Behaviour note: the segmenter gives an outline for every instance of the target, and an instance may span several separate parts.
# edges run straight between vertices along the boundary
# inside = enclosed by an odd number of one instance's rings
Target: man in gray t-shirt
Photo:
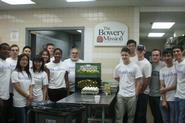
[[[162,117],[160,111],[160,84],[159,75],[160,69],[164,67],[165,65],[164,63],[160,61],[161,53],[161,51],[157,49],[153,49],[152,52],[152,71],[151,80],[149,86],[150,90],[149,97],[149,102],[150,106],[154,121],[154,123],[163,123]]]
[[[152,63],[152,75],[150,83],[150,94],[148,95],[156,97],[160,97],[160,84],[159,80],[160,82],[159,77],[159,73],[160,69],[164,67],[166,65],[162,62],[160,60],[158,64]]]

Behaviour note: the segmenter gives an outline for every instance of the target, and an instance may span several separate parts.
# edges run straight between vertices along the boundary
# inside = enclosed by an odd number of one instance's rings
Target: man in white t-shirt
[[[6,61],[10,66],[12,72],[14,70],[17,64],[18,55],[19,53],[19,49],[18,45],[14,44],[10,46],[10,57],[7,58]],[[10,83],[10,93],[12,93],[12,83]]]
[[[17,64],[17,61],[19,53],[19,49],[18,45],[14,44],[10,46],[10,57],[7,58],[6,61],[10,66],[12,72],[14,70]],[[11,94],[13,90],[12,89],[12,83],[10,83],[10,92]]]
[[[15,68],[17,64],[17,61],[19,53],[19,49],[18,45],[14,44],[10,46],[10,57],[9,57],[5,60],[9,63],[12,70],[12,72]]]
[[[69,58],[65,60],[64,59],[64,63],[68,69],[68,76],[70,88],[70,93],[76,92],[75,91],[75,64],[77,63],[81,63],[84,61],[80,59],[79,58],[79,50],[76,48],[72,48],[70,51],[70,58]]]
[[[135,62],[135,64],[138,60],[138,57],[136,53],[136,48],[137,44],[135,40],[131,39],[130,38],[127,42],[127,47],[130,51],[130,58],[129,58],[131,62]],[[127,113],[124,117],[124,118],[123,122],[127,122],[127,118],[128,120],[127,115]],[[122,58],[120,58],[120,63],[123,64]]]
[[[175,63],[175,67],[177,72],[177,85],[175,97],[176,97],[176,123],[185,123],[185,60],[183,56],[183,50],[185,50],[181,47],[183,46],[174,46],[173,49],[173,55],[176,61]]]
[[[25,46],[22,51],[22,53],[26,54],[29,58],[29,68],[32,68],[33,64],[31,60],[31,56],[32,50],[30,46]]]
[[[136,62],[139,67],[141,71],[143,76],[141,80],[141,84],[142,84],[141,88],[141,92],[138,97],[136,112],[135,119],[135,123],[147,123],[146,117],[148,100],[149,96],[148,93],[149,95],[149,83],[151,75],[152,69],[151,63],[144,57],[144,55],[146,51],[146,49],[144,45],[138,45],[137,47],[137,51],[138,61]]]
[[[46,48],[49,52],[50,56],[50,61],[54,61],[54,57],[53,53],[55,48],[55,45],[52,43],[48,43],[46,44]]]
[[[123,123],[123,117],[126,113],[127,111],[128,119],[128,123],[133,123],[134,121],[136,106],[137,101],[137,97],[140,92],[141,82],[140,82],[142,75],[142,74],[138,66],[138,65],[133,62],[131,62],[129,58],[130,56],[130,51],[127,47],[123,47],[121,51],[121,55],[123,62],[123,64],[118,64],[115,69],[114,75],[114,79],[118,81],[119,83],[119,91],[118,91],[116,103],[115,108],[116,115],[115,118],[115,123]]]
[[[138,61],[138,57],[136,53],[136,45],[137,45],[135,40],[131,39],[127,41],[127,47],[130,51],[130,60],[131,62],[135,62]],[[122,58],[120,58],[120,63],[123,63]]]
[[[6,61],[6,59],[9,55],[9,49],[10,49],[8,44],[6,43],[1,43],[0,46],[0,123],[8,123],[8,115],[9,99],[10,96],[9,93],[10,80],[11,70],[9,65]]]
[[[12,73],[14,69],[15,70],[17,63],[17,61],[19,53],[19,46],[15,44],[14,44],[10,46],[10,57],[7,58],[6,61],[9,65],[11,70]],[[9,98],[10,103],[13,104],[13,85],[11,81],[10,84],[10,100]],[[14,115],[13,117],[14,112],[13,105],[12,105],[10,107],[9,105],[10,111],[9,110],[10,114],[9,116],[11,116],[13,120]]]
[[[176,89],[177,73],[173,64],[173,56],[172,49],[168,49],[170,48],[166,49],[165,49],[162,54],[163,54],[163,59],[166,64],[166,66],[161,69],[160,72],[160,83],[161,103],[160,108],[161,106],[161,112],[163,120],[164,123],[175,123],[175,95]]]

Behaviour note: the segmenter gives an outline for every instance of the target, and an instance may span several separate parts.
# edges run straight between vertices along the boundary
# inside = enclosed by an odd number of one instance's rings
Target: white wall
[[[0,11],[0,42],[7,42],[10,44],[17,43],[22,49],[25,44],[25,28],[42,27],[84,27],[84,57],[85,61],[90,62],[97,62],[102,63],[102,81],[113,81],[112,72],[119,60],[121,47],[94,47],[94,29],[97,24],[104,22],[110,21],[114,21],[126,24],[128,27],[128,38],[135,39],[138,43],[139,37],[139,9],[132,7],[91,7],[89,8],[78,8],[44,9],[22,10]],[[18,42],[10,42],[10,33],[15,30],[19,33]]]

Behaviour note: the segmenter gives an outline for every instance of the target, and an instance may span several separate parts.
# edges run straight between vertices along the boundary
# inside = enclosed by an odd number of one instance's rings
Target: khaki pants
[[[115,123],[123,123],[123,118],[126,112],[127,112],[128,116],[128,123],[134,123],[135,114],[136,108],[137,98],[136,96],[130,97],[124,97],[120,95],[117,95],[117,98],[115,107],[116,117],[115,115],[116,120],[115,118]]]

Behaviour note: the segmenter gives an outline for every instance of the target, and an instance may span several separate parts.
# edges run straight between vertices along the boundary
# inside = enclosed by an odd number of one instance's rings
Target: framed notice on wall
[[[126,43],[128,39],[128,28],[125,24],[117,22],[103,22],[105,23],[101,23],[97,25],[96,26],[94,32],[94,37],[95,43],[94,41],[95,46],[122,46],[126,45]]]
[[[19,41],[19,32],[16,30],[14,30],[10,32],[10,41],[15,42]]]

